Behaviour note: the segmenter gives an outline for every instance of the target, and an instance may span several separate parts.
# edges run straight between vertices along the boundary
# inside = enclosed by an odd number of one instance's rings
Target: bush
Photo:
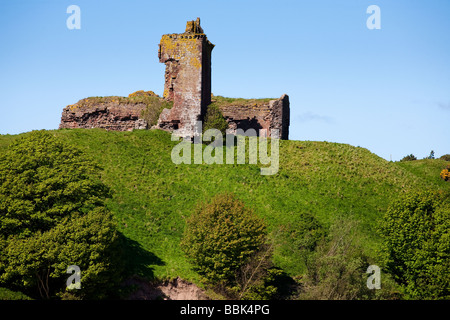
[[[109,190],[101,181],[99,175],[100,168],[78,150],[58,140],[50,133],[43,131],[34,131],[13,142],[6,153],[0,160],[0,249],[0,282],[7,287],[24,291],[32,296],[39,296],[49,298],[62,294],[65,289],[65,281],[69,276],[66,272],[68,265],[79,265],[82,273],[82,289],[73,291],[75,295],[93,298],[102,297],[119,278],[110,268],[115,261],[112,257],[117,236],[111,214],[105,209],[104,200],[109,194]]]
[[[147,123],[149,127],[156,125],[160,114],[164,108],[171,108],[172,104],[161,98],[155,93],[151,91],[138,90],[138,91],[132,93],[128,95],[128,99],[121,99],[130,102],[142,102],[146,104],[146,108],[142,111],[141,116]]]
[[[446,154],[442,156],[438,159],[446,161],[450,161],[450,154]]]
[[[309,255],[315,250],[317,245],[326,235],[326,231],[323,226],[312,214],[305,212],[295,213],[295,220],[281,227],[278,237],[278,242],[292,251],[291,253],[300,256],[305,264]]]
[[[356,226],[355,222],[341,219],[334,224],[331,228],[327,238],[323,238],[317,246],[316,251],[307,261],[307,271],[303,281],[303,289],[298,299],[328,300],[337,300],[368,299],[374,294],[373,290],[369,290],[366,285],[367,274],[365,274],[367,268],[370,264],[365,256],[362,252],[362,247],[356,241],[354,230]]]
[[[411,154],[409,155],[408,155],[402,158],[400,161],[413,161],[418,159],[412,154]]]
[[[207,111],[204,119],[203,126],[203,134],[206,130],[211,129],[216,129],[220,131],[221,131],[222,135],[225,135],[228,124],[218,106],[214,104],[210,104],[207,108]]]
[[[31,298],[27,296],[20,292],[15,292],[5,288],[0,287],[0,301],[3,300],[32,300]]]
[[[407,296],[416,299],[450,299],[450,275],[448,271],[450,264],[450,207],[448,201],[449,196],[441,193],[421,192],[414,192],[405,195],[390,205],[385,215],[380,229],[383,240],[382,251],[387,271],[391,273],[396,281],[402,286]]]
[[[277,278],[283,274],[281,270],[274,268],[271,260],[273,252],[273,247],[268,244],[264,244],[259,250],[252,254],[242,266],[237,271],[236,269],[234,286],[226,293],[233,299],[256,300],[265,300],[273,298],[278,292],[277,283],[276,285]]]
[[[450,165],[447,165],[447,167],[441,171],[440,176],[440,177],[446,181],[450,180]]]
[[[193,214],[187,220],[187,224],[181,246],[189,260],[193,263],[194,269],[210,283],[214,284],[229,285],[234,284],[236,279],[236,273],[249,259],[253,255],[260,250],[266,241],[266,224],[232,194],[226,193],[215,196],[210,203],[199,205]]]
[[[149,94],[138,94],[133,96],[130,95],[132,100],[137,101],[141,101],[146,104],[146,108],[142,111],[141,116],[147,123],[149,127],[156,125],[158,120],[161,113],[165,108],[170,109],[174,104],[156,96]]]

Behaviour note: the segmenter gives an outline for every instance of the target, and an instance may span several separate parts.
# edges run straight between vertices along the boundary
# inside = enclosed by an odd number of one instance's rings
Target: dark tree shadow
[[[124,270],[122,277],[123,280],[121,285],[120,294],[121,299],[132,300],[146,300],[163,299],[164,295],[154,284],[157,280],[154,275],[154,270],[153,266],[162,266],[166,264],[161,259],[151,252],[144,249],[140,243],[127,237],[119,232],[119,238],[118,240],[120,244]]]
[[[299,283],[286,273],[279,268],[275,268],[281,271],[281,273],[275,277],[272,284],[277,288],[277,292],[273,299],[276,300],[288,300],[294,297],[299,294],[300,287]]]
[[[166,265],[161,259],[151,252],[144,249],[140,243],[127,237],[121,233],[119,233],[119,239],[122,250],[122,254],[124,261],[124,275],[126,278],[131,277],[137,277],[148,280],[154,280],[154,268],[151,266],[161,266]]]

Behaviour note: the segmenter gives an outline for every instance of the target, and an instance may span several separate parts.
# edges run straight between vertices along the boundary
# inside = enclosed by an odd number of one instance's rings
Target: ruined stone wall
[[[63,111],[59,128],[102,128],[110,130],[127,131],[135,129],[147,129],[158,120],[156,125],[152,127],[170,131],[177,130],[178,135],[192,138],[195,134],[195,126],[197,121],[203,121],[207,107],[211,102],[211,55],[214,45],[209,42],[200,25],[200,18],[195,21],[187,21],[185,33],[163,35],[160,41],[158,55],[160,62],[165,63],[165,81],[163,99],[152,92],[139,91],[130,95],[129,99],[122,97],[96,97],[84,99],[73,105],[66,106]],[[244,130],[255,129],[259,134],[259,129],[266,129],[269,136],[271,129],[279,129],[280,139],[288,139],[289,133],[289,98],[286,94],[282,98],[269,101],[263,100],[255,104],[250,100],[240,99],[239,103],[227,103],[219,106],[229,125],[229,132],[234,134],[239,127]],[[148,96],[157,98],[161,107],[152,108],[155,118],[143,117],[143,112],[151,101],[136,100],[136,96]]]
[[[63,110],[59,128],[101,128],[109,130],[124,131],[130,131],[134,129],[149,129],[149,125],[142,115],[148,106],[145,103],[135,102],[128,98],[122,97],[106,97],[96,98],[84,98],[75,104],[67,106]],[[228,133],[235,134],[238,128],[245,130],[255,129],[259,135],[259,129],[265,129],[270,137],[270,129],[278,129],[281,139],[288,139],[289,131],[289,97],[284,94],[281,98],[273,100],[260,102],[254,102],[254,100],[239,99],[239,102],[218,106],[227,121],[229,125]],[[164,109],[160,115],[158,120],[165,119],[169,116],[171,109]]]
[[[279,139],[288,140],[289,134],[289,117],[290,111],[289,98],[285,93],[281,98],[263,103],[233,103],[223,106],[218,106],[227,121],[229,125],[228,133],[235,134],[237,129],[242,129],[246,131],[249,129],[255,129],[259,136],[259,129],[265,129],[267,136],[270,136],[272,129],[279,129]]]
[[[199,19],[196,21],[188,21],[185,32],[181,34],[169,34],[163,35],[160,42],[158,55],[161,62],[166,64],[165,75],[165,84],[163,97],[170,101],[173,101],[173,108],[162,113],[159,121],[157,127],[171,130],[178,129],[180,134],[184,136],[193,136],[195,122],[201,120],[206,112],[206,107],[210,104],[211,90],[211,52],[214,46],[208,41],[206,36],[201,28]]]
[[[68,128],[101,128],[109,130],[122,131],[130,131],[134,129],[148,129],[148,124],[142,117],[142,113],[146,108],[146,104],[142,103],[133,104],[131,103],[126,104],[113,101],[103,102],[93,105],[83,103],[87,99],[83,99],[76,104],[67,106],[63,110],[59,129]]]

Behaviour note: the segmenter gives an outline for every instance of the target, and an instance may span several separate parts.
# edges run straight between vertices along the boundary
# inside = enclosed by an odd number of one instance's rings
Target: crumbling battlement
[[[198,17],[196,21],[188,21],[185,32],[181,34],[167,34],[162,36],[159,47],[158,56],[161,63],[165,63],[166,67],[165,72],[165,83],[163,96],[166,100],[173,101],[173,108],[168,111],[166,110],[162,113],[159,121],[157,127],[170,130],[178,129],[179,134],[186,137],[193,136],[196,121],[202,121],[207,107],[211,101],[211,53],[214,46],[207,38],[200,26],[200,20]]]
[[[271,136],[271,129],[279,129],[279,139],[288,140],[289,132],[290,115],[289,98],[285,93],[281,98],[268,101],[264,101],[260,103],[252,103],[251,100],[244,100],[243,102],[233,103],[223,106],[218,106],[227,121],[229,126],[228,133],[235,134],[238,128],[246,131],[249,129],[255,129],[257,134],[259,135],[259,130],[263,130],[267,136]]]
[[[163,35],[159,44],[158,57],[160,62],[165,64],[165,80],[163,98],[150,91],[139,91],[132,94],[128,97],[94,97],[83,99],[73,105],[64,108],[61,119],[60,128],[101,128],[122,131],[155,128],[176,132],[179,136],[191,138],[195,135],[195,126],[198,121],[203,121],[208,105],[212,102],[216,103],[229,125],[228,133],[235,133],[237,129],[255,129],[258,135],[260,129],[266,129],[266,133],[269,137],[272,129],[278,129],[280,139],[288,139],[289,133],[289,97],[285,95],[278,99],[231,99],[215,97],[215,101],[211,101],[211,55],[214,45],[209,41],[200,25],[200,18],[196,20],[187,22],[185,32],[178,34],[173,33]]]
[[[128,97],[111,96],[105,97],[93,97],[82,99],[76,103],[68,106],[63,109],[59,128],[100,128],[117,131],[130,131],[136,129],[148,129],[156,123],[159,112],[164,107],[170,107],[171,104],[151,91],[145,91],[141,90],[130,94]]]
[[[134,129],[147,129],[148,127],[147,121],[142,118],[142,113],[145,109],[146,105],[142,103],[136,104],[122,104],[114,102],[108,102],[104,103],[101,103],[95,106],[87,107],[79,107],[76,105],[71,105],[64,108],[62,115],[61,122],[59,126],[60,129],[68,128],[72,129],[81,128],[89,129],[90,128],[100,128],[117,131],[131,131]]]

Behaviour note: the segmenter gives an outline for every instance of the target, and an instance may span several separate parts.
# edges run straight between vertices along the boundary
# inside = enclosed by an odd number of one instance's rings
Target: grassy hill
[[[187,262],[179,246],[186,219],[200,201],[206,201],[218,193],[226,191],[234,192],[241,200],[257,214],[265,219],[274,237],[298,223],[302,214],[307,213],[316,217],[326,228],[346,217],[357,222],[355,232],[367,255],[376,263],[376,252],[379,239],[376,230],[377,224],[390,202],[402,192],[414,189],[450,189],[450,185],[439,178],[439,174],[448,162],[440,160],[421,160],[409,162],[388,162],[363,148],[337,143],[305,141],[280,141],[280,167],[277,175],[263,177],[257,165],[241,164],[205,165],[187,164],[176,165],[171,160],[171,151],[176,142],[172,142],[169,133],[157,130],[141,130],[130,132],[109,132],[98,129],[52,130],[53,134],[80,148],[96,160],[104,169],[102,180],[114,191],[107,204],[116,217],[120,231],[128,240],[131,248],[127,260],[132,272],[147,278],[156,277],[161,279],[178,277],[197,282],[198,277]],[[275,247],[274,263],[292,277],[301,274],[306,270],[301,258],[293,245],[296,239],[287,240]],[[0,153],[17,136],[0,136]],[[143,264],[146,268],[136,267]]]

